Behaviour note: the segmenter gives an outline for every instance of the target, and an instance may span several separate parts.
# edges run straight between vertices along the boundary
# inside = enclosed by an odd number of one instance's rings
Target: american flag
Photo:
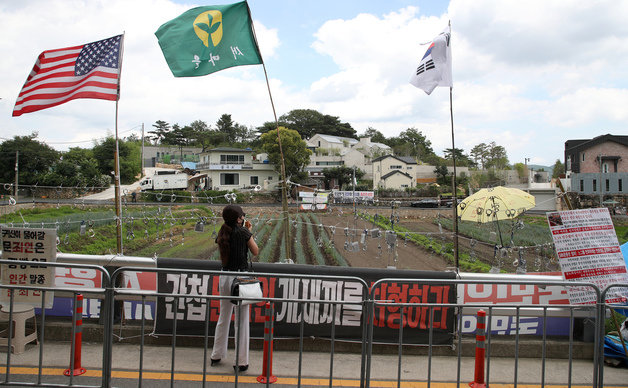
[[[74,99],[85,98],[112,100],[118,100],[119,90],[120,62],[122,43],[122,34],[113,37],[79,46],[44,51],[39,56],[19,95],[12,115],[17,116],[59,105]]]

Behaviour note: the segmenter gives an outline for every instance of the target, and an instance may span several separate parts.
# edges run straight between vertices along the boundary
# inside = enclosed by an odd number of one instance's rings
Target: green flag
[[[243,65],[262,64],[262,59],[253,34],[249,9],[246,0],[235,4],[197,7],[187,11],[178,17],[162,25],[155,33],[169,67],[175,77],[189,77],[206,75],[226,68]]]

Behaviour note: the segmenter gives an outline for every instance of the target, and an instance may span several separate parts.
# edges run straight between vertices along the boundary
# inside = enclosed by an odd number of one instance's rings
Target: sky
[[[564,144],[567,139],[585,139],[607,134],[626,135],[628,98],[628,2],[608,1],[517,0],[431,1],[387,0],[249,0],[254,26],[264,61],[277,117],[294,109],[313,109],[349,123],[361,135],[371,126],[390,138],[409,128],[416,128],[430,140],[437,155],[453,145],[449,87],[439,87],[429,96],[408,82],[431,41],[451,22],[453,73],[452,103],[455,146],[468,153],[476,144],[493,142],[506,148],[510,163],[552,165],[563,158]],[[231,114],[234,121],[253,128],[275,119],[262,65],[234,67],[203,77],[175,78],[168,68],[154,33],[159,26],[195,6],[226,3],[199,3],[164,0],[2,0],[0,10],[0,140],[38,132],[38,139],[59,150],[92,146],[94,141],[116,133],[116,102],[84,99],[18,117],[11,117],[16,98],[39,53],[45,50],[74,46],[125,33],[118,120],[118,136],[141,135],[142,124],[147,132],[158,119],[183,126],[200,119],[213,126],[222,114]]]

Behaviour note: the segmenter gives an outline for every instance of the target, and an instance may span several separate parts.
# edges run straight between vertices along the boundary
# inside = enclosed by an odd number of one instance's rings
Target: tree
[[[517,172],[520,181],[525,179],[523,178],[526,178],[527,173],[525,164],[521,163],[515,163],[513,166],[513,167]],[[527,182],[527,181],[528,180],[524,181]]]
[[[63,154],[62,158],[63,162],[69,163],[77,167],[78,171],[78,184],[82,186],[92,186],[99,187],[108,186],[110,182],[110,174],[105,175],[100,172],[98,168],[98,162],[94,156],[93,150],[75,147]],[[54,168],[58,172],[63,173],[62,169]],[[131,141],[130,143],[139,144],[135,141]]]
[[[284,155],[286,179],[296,175],[301,171],[309,164],[311,151],[307,147],[306,143],[301,137],[297,131],[279,126],[279,132],[281,139],[282,148]],[[281,173],[281,157],[276,129],[262,134],[261,139],[262,148],[264,152],[268,153],[269,161],[274,165],[277,172]]]
[[[340,187],[342,187],[345,185],[349,185],[349,187],[352,187],[353,174],[354,169],[350,167],[344,166],[338,166],[340,167],[326,168],[322,171],[324,176],[323,180],[327,189],[331,188],[330,185],[333,179],[337,182]],[[355,175],[356,181],[360,180],[365,174],[361,169],[357,168],[355,170]]]
[[[552,178],[558,178],[562,175],[565,174],[565,168],[564,164],[559,160],[561,159],[557,159],[553,167]]]
[[[155,129],[151,131],[148,131],[148,134],[152,134],[152,136],[147,136],[147,139],[153,141],[155,145],[161,144],[167,137],[170,130],[170,124],[162,120],[158,120],[152,125]]]
[[[188,146],[193,143],[193,129],[189,126],[180,127],[178,124],[173,124],[172,130],[169,134],[167,143],[178,146],[180,151],[180,160],[183,161],[183,154],[182,149],[184,146]]]
[[[486,169],[486,161],[488,157],[488,147],[485,143],[481,143],[471,148],[470,154],[476,165],[480,166],[482,169]]]
[[[229,143],[235,143],[236,139],[235,128],[235,124],[232,119],[230,114],[224,114],[216,121],[216,131],[220,132],[225,134],[225,140]]]
[[[482,166],[482,169],[487,169],[491,168],[498,169],[505,169],[509,164],[505,148],[501,146],[498,146],[494,141],[489,144],[481,143],[472,148],[471,152],[471,156],[476,163]]]
[[[204,121],[200,120],[194,120],[189,126],[191,130],[191,135],[190,136],[194,139],[194,143],[202,147],[202,153],[209,149],[212,143],[210,141],[211,136],[210,132],[210,128]]]
[[[476,164],[470,157],[463,153],[465,151],[459,148],[455,148],[455,152],[456,166],[461,166],[472,167]],[[453,166],[453,152],[452,148],[446,148],[444,151],[444,159],[448,161],[452,161]]]
[[[343,137],[357,138],[356,132],[349,123],[342,123],[337,116],[332,116],[323,114],[315,110],[309,109],[296,109],[280,116],[278,120],[280,126],[290,128],[297,131],[303,139],[310,139],[314,134],[325,134]],[[276,122],[267,122],[257,129],[261,134],[276,129]]]
[[[394,144],[389,144],[394,150],[396,154],[415,157],[414,158],[419,161],[427,161],[431,156],[435,155],[430,142],[422,133],[415,128],[409,128],[406,130],[401,132],[397,138],[391,138]]]
[[[233,121],[230,114],[223,114],[216,123],[216,129],[210,138],[219,142],[214,144],[226,143],[233,145],[247,143],[251,141],[255,136],[255,131],[243,125]]]
[[[508,160],[506,151],[504,147],[497,145],[494,141],[490,143],[487,165],[488,168],[494,168],[499,170],[504,169],[510,164]]]
[[[120,140],[119,145],[120,171],[121,183],[128,184],[135,181],[135,177],[139,174],[141,169],[140,152],[140,147],[137,143],[127,142]],[[109,137],[97,144],[93,148],[93,152],[94,156],[98,162],[99,171],[103,174],[110,175],[114,170],[114,162],[115,140],[113,137]]]
[[[449,176],[449,171],[447,167],[443,164],[439,165],[436,165],[434,172],[437,177],[437,183],[441,184],[442,185],[450,185],[451,183]]]
[[[386,138],[381,132],[371,127],[368,127],[366,131],[363,134],[359,135],[359,138],[366,137],[370,137],[372,142],[386,144],[387,139]]]
[[[48,172],[52,165],[59,160],[60,153],[44,143],[35,140],[38,135],[36,131],[30,135],[24,136],[16,136],[12,139],[4,141],[0,146],[0,176],[3,183],[11,183],[15,182],[16,154],[18,159],[18,184],[31,185],[38,184],[43,175]]]

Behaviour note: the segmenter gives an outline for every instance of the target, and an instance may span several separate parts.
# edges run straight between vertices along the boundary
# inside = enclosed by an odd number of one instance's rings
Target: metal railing
[[[0,291],[23,289],[31,289],[46,292],[62,292],[72,296],[75,302],[78,293],[104,299],[103,312],[104,322],[102,344],[102,375],[99,387],[109,387],[113,385],[112,355],[115,347],[114,334],[114,301],[119,300],[141,300],[140,341],[136,366],[126,365],[138,371],[137,386],[145,385],[144,371],[147,348],[143,338],[147,324],[144,312],[149,299],[165,304],[167,300],[174,305],[191,298],[199,299],[204,306],[202,343],[203,355],[202,368],[202,386],[207,384],[207,353],[209,346],[210,304],[214,301],[238,299],[214,294],[203,295],[175,292],[144,291],[112,285],[126,271],[154,272],[158,275],[173,274],[202,276],[239,275],[254,275],[260,278],[277,278],[358,282],[362,288],[361,300],[353,301],[282,297],[278,298],[261,297],[260,302],[295,304],[299,322],[298,348],[294,351],[297,359],[296,385],[300,387],[308,366],[303,364],[305,309],[314,304],[329,306],[332,318],[330,329],[325,335],[330,341],[328,381],[331,388],[336,378],[344,378],[335,375],[337,314],[338,309],[347,306],[360,307],[362,314],[362,324],[360,329],[361,353],[359,362],[361,387],[370,387],[373,376],[373,360],[378,354],[374,335],[375,309],[396,309],[399,324],[407,321],[408,317],[418,311],[426,317],[427,344],[414,352],[426,352],[427,367],[409,376],[402,367],[406,361],[408,346],[403,339],[412,329],[402,323],[398,325],[396,369],[397,387],[407,380],[427,382],[427,386],[444,380],[434,376],[436,355],[442,353],[442,344],[435,343],[434,331],[444,328],[435,324],[437,315],[453,313],[455,325],[444,330],[453,340],[444,347],[452,350],[453,354],[447,356],[449,380],[466,386],[470,377],[462,365],[467,357],[464,353],[463,337],[470,336],[463,323],[463,317],[474,315],[479,308],[487,311],[486,384],[490,384],[492,376],[492,360],[503,355],[497,354],[493,347],[496,335],[492,323],[496,316],[510,314],[514,319],[514,335],[510,336],[510,353],[506,355],[512,363],[512,385],[528,384],[527,380],[522,381],[520,349],[525,342],[521,323],[530,316],[538,319],[542,327],[538,357],[540,372],[535,378],[542,387],[546,384],[548,371],[546,362],[549,358],[548,318],[561,317],[568,320],[568,354],[563,384],[572,386],[574,373],[587,374],[589,378],[587,385],[603,388],[603,347],[605,310],[609,307],[604,302],[608,289],[602,292],[593,284],[549,281],[544,282],[535,277],[528,281],[477,279],[381,279],[369,286],[364,280],[356,277],[289,274],[281,273],[251,273],[163,268],[121,267],[109,274],[103,266],[59,263],[48,263],[49,266],[96,270],[102,275],[102,288],[76,289],[69,287],[42,287],[18,285],[0,285]],[[595,293],[598,303],[590,305],[557,304],[528,302],[505,304],[452,302],[448,301],[402,301],[378,297],[383,286],[393,284],[438,286],[455,285],[453,292],[466,285],[533,286],[541,288],[557,286],[562,287],[581,287]],[[17,381],[18,376],[12,373],[12,360],[10,345],[7,349],[4,380],[0,385],[47,386],[71,386],[90,387],[94,385],[77,385],[71,375],[67,384],[57,384],[44,381],[44,354],[46,315],[43,296],[41,310],[37,319],[40,329],[38,371],[36,381]],[[574,370],[574,327],[576,318],[591,317],[595,320],[594,330],[593,355],[588,359],[590,371]],[[180,325],[185,322],[178,318],[175,310],[171,325],[172,339],[170,354],[166,355],[170,362],[170,383],[174,387],[177,371],[177,340],[187,335]],[[14,331],[11,318],[14,309],[13,292],[9,304],[9,342]],[[14,261],[0,260],[0,265],[16,263]],[[236,350],[243,345],[235,338]],[[238,371],[233,384],[238,387]],[[73,347],[69,355],[72,361],[74,354]],[[609,287],[628,287],[622,284]],[[40,264],[19,262],[26,265]]]

